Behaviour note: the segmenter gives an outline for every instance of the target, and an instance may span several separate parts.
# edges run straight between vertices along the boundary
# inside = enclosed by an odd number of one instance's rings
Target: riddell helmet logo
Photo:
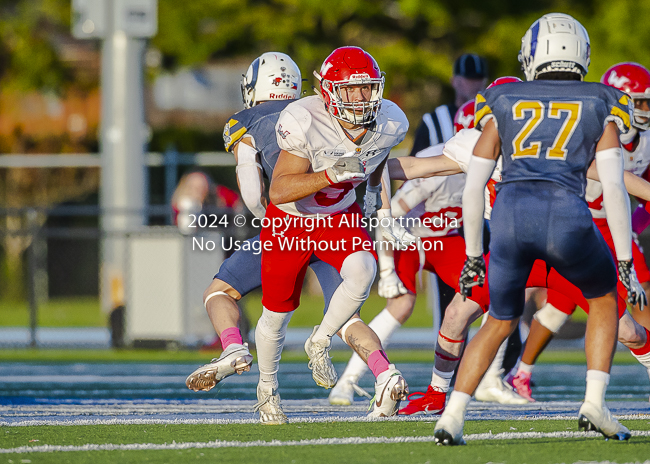
[[[291,95],[287,94],[280,94],[270,93],[269,97],[271,98],[269,99],[275,99],[279,100],[284,99],[293,99],[295,98]]]
[[[612,71],[608,78],[607,83],[611,86],[619,88],[626,84],[626,83],[630,82],[630,79],[625,76],[617,76],[616,71]]]

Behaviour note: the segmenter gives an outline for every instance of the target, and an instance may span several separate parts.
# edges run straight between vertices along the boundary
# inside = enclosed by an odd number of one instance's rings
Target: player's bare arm
[[[283,204],[299,200],[319,191],[327,186],[331,185],[324,170],[316,173],[310,172],[311,164],[307,158],[303,158],[294,155],[282,149],[274,169],[274,173],[269,190],[270,201],[275,204]]]
[[[650,201],[650,182],[628,171],[624,171],[623,176],[626,189],[629,194],[643,200]],[[587,172],[587,178],[597,181],[601,181],[598,176],[596,162],[594,161],[590,166]]]
[[[474,156],[491,160],[496,160],[499,155],[501,147],[501,143],[496,126],[493,120],[489,120],[484,127],[480,138],[479,139],[473,152]]]
[[[458,163],[446,156],[441,155],[424,158],[416,158],[412,156],[389,159],[387,163],[391,179],[394,180],[401,180],[405,181],[417,178],[426,178],[434,176],[445,176],[462,173]]]

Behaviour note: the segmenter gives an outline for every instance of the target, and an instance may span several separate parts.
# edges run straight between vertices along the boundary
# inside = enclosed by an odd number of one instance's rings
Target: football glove
[[[367,185],[366,192],[364,196],[364,209],[365,217],[370,218],[373,213],[377,212],[382,205],[382,201],[381,196],[382,188],[381,183],[376,186]]]
[[[486,265],[482,255],[478,257],[467,257],[459,279],[459,284],[460,292],[463,297],[463,300],[472,295],[472,287],[477,285],[482,287],[485,281],[486,271]],[[478,279],[474,280],[475,276]]]
[[[384,298],[395,298],[408,292],[407,290],[393,269],[387,269],[380,272],[380,279],[378,283],[378,295]]]
[[[632,259],[628,261],[618,261],[618,267],[619,279],[626,289],[628,294],[628,302],[634,306],[639,305],[639,309],[642,311],[648,304],[647,298],[642,286],[638,280],[633,264],[633,260]]]
[[[377,217],[379,220],[379,226],[383,236],[387,240],[393,242],[397,245],[397,249],[405,249],[417,241],[417,237],[409,232],[396,220],[390,215],[390,209],[381,209],[377,211]]]
[[[343,156],[334,165],[326,170],[326,175],[331,185],[355,179],[363,179],[365,176],[365,169],[363,163],[359,158],[352,156]]]

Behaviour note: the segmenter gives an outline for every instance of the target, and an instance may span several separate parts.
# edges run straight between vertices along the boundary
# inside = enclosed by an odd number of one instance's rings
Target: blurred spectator
[[[475,54],[462,54],[455,62],[453,69],[453,76],[451,80],[451,84],[455,92],[455,98],[453,102],[439,106],[429,113],[425,113],[415,135],[414,145],[409,155],[413,156],[418,152],[430,146],[445,142],[454,135],[453,119],[459,107],[469,100],[473,100],[478,92],[484,89],[487,85],[488,73],[487,63],[485,59]]]
[[[195,219],[191,215],[198,216],[203,210],[213,208],[224,208],[234,211],[241,211],[243,207],[240,196],[237,192],[222,185],[216,185],[206,173],[195,171],[183,175],[172,197],[171,204],[173,211],[173,223],[177,225],[181,233],[185,235],[190,235],[196,232],[198,228],[189,227]]]

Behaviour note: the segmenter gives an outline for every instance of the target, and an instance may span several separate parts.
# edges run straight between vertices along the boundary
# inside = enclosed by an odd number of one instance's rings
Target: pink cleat
[[[518,372],[516,376],[508,375],[505,380],[508,384],[512,386],[515,391],[522,397],[530,401],[531,402],[535,402],[535,400],[532,396],[532,391],[530,385],[532,373]]]

